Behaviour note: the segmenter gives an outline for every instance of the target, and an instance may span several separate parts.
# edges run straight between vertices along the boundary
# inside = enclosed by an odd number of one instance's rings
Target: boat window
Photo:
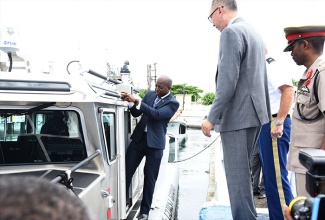
[[[103,115],[102,114],[104,136],[109,155],[109,161],[112,161],[116,159],[117,155],[116,137],[115,133],[116,129],[115,120],[115,115],[114,113],[104,112]]]
[[[81,125],[79,116],[77,112],[69,110],[42,110],[30,112],[26,114],[21,114],[22,111],[6,110],[0,110],[0,165],[34,164],[37,163],[58,163],[79,162],[87,157],[83,136],[81,130]]]

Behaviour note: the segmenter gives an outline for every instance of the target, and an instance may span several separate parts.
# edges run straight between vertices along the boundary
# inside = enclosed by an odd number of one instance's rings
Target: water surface
[[[189,158],[206,148],[217,135],[212,131],[213,136],[209,138],[203,135],[202,131],[199,129],[189,129],[187,130],[188,134],[188,139],[185,145],[181,146],[178,157],[179,162],[179,171],[180,175],[179,180],[179,193],[178,216],[178,220],[198,220],[201,207],[206,201],[209,180],[209,176],[210,148],[208,148],[196,156],[190,159],[186,160],[185,159]]]

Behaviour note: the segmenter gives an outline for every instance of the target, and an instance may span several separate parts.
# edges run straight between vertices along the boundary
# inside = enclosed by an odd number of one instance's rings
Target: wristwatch
[[[284,123],[284,121],[282,121],[276,120],[275,123],[276,126],[283,125]]]

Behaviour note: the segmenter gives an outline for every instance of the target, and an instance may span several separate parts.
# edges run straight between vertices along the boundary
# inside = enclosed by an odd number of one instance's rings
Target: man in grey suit
[[[254,148],[255,148],[262,125],[270,121],[271,119],[268,89],[266,69],[264,47],[263,41],[261,37],[254,28],[237,15],[237,4],[235,0],[213,0],[208,19],[221,32],[219,50],[219,58],[216,77],[216,97],[212,105],[207,118],[202,124],[202,132],[209,137],[211,136],[210,132],[213,128],[220,132],[223,148],[225,170],[233,220],[253,220],[257,219],[257,215],[253,197],[250,170],[250,158]]]

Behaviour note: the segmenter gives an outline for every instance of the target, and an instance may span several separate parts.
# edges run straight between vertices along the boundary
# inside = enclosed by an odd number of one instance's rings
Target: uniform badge
[[[299,89],[298,93],[306,95],[308,93],[310,93],[310,91],[308,87],[304,85]]]

